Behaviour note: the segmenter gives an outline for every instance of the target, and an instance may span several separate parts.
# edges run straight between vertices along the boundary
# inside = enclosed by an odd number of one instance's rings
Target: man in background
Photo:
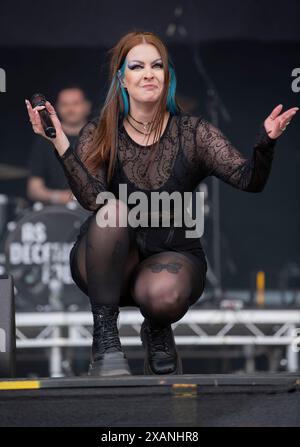
[[[51,142],[36,134],[30,154],[29,162],[28,166],[29,170],[29,176],[27,182],[27,196],[32,202],[39,201],[48,204],[65,204],[74,199],[72,193],[67,182],[65,174],[54,153],[54,149]],[[59,91],[56,102],[55,108],[61,121],[62,127],[69,140],[71,145],[75,145],[81,128],[85,125],[91,112],[91,103],[86,96],[84,91],[79,86],[71,85]]]

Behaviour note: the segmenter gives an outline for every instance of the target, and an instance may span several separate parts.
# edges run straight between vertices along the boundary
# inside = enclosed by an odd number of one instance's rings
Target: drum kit
[[[0,275],[11,274],[14,280],[14,286],[16,310],[28,312],[37,311],[66,311],[86,310],[90,307],[88,298],[76,285],[71,276],[69,261],[69,255],[81,225],[90,214],[90,212],[81,207],[76,199],[70,201],[65,205],[46,205],[40,202],[31,203],[23,198],[0,194]],[[0,165],[0,179],[2,170],[6,179],[18,176],[26,175],[23,168],[11,167],[5,169]]]

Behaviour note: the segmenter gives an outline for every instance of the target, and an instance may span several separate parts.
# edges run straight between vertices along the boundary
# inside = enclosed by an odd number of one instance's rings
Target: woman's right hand
[[[32,108],[30,101],[26,99],[25,101],[29,117],[34,133],[40,135],[51,142],[55,147],[61,156],[65,151],[69,147],[70,143],[64,132],[62,128],[61,123],[57,116],[56,112],[54,108],[49,101],[46,101],[45,106],[37,106]],[[46,135],[43,128],[40,116],[38,111],[43,109],[46,107],[48,111],[56,131],[56,138],[51,138]]]

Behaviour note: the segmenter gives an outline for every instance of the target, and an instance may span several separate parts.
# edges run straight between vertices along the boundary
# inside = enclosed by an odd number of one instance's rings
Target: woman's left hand
[[[283,107],[282,104],[278,104],[273,110],[269,116],[265,119],[264,124],[265,129],[270,138],[275,139],[279,137],[283,133],[287,126],[290,122],[299,109],[298,107],[294,107],[281,114],[280,113]]]

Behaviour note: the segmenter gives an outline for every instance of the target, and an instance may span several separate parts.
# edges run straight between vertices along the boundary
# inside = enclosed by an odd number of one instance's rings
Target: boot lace
[[[171,330],[170,326],[159,328],[148,327],[148,333],[150,341],[150,351],[153,353],[157,351],[163,351],[169,353],[170,353],[170,344],[172,343],[171,334]]]
[[[102,353],[107,350],[122,350],[121,346],[117,324],[117,316],[113,316],[113,317],[99,314],[101,315],[94,315],[94,320],[93,343],[93,350],[98,353]],[[110,349],[115,348],[117,349]]]

